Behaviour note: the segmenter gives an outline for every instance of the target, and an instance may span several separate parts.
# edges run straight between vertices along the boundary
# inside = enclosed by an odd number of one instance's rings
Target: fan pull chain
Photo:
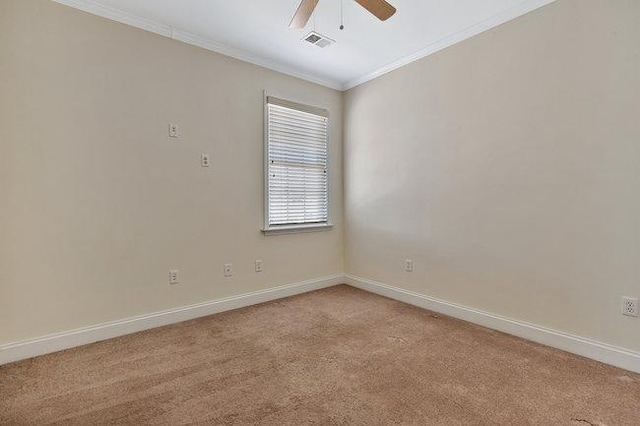
[[[339,28],[341,29],[339,30],[344,30],[344,9],[343,11],[344,0],[341,0],[340,7],[341,24]]]

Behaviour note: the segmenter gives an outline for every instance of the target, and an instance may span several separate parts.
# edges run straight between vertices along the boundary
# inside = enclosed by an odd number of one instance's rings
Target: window
[[[265,138],[266,146],[265,185],[266,199],[264,232],[269,232],[328,229],[330,226],[328,212],[328,111],[322,109],[301,105],[271,97],[266,97],[266,123]]]

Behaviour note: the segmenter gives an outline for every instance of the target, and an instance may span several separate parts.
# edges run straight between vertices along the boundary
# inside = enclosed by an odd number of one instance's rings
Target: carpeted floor
[[[640,425],[640,376],[566,353],[426,311],[342,285],[278,301],[135,334],[0,367],[0,424],[5,425],[110,425],[251,424],[274,425],[324,424],[329,425],[380,425],[401,424],[424,425]]]

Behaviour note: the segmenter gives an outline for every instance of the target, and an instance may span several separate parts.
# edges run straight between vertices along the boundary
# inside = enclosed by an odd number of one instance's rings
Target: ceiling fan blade
[[[300,29],[305,27],[313,12],[318,4],[319,0],[302,0],[289,25],[289,28],[296,29]]]
[[[354,0],[375,16],[382,21],[386,21],[388,19],[396,13],[396,8],[384,0]]]

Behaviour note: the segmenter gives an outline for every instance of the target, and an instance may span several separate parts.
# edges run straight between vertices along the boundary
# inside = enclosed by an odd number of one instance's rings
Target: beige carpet
[[[0,424],[5,425],[104,425],[254,424],[273,425],[323,424],[330,425],[378,425],[401,424],[426,425],[640,425],[640,375],[634,374],[344,286],[340,286],[295,297],[119,338],[0,367]]]

